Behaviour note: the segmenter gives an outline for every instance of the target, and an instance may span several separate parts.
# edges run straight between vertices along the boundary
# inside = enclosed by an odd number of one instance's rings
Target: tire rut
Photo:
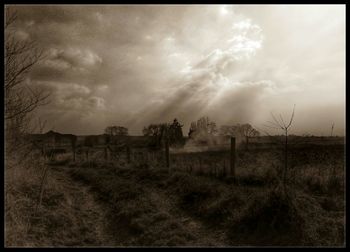
[[[81,182],[73,180],[70,175],[66,170],[66,167],[50,167],[50,174],[55,180],[62,191],[65,200],[62,204],[67,208],[70,214],[74,216],[75,224],[79,226],[80,234],[77,234],[76,241],[70,241],[69,244],[62,244],[66,246],[112,246],[111,242],[112,240],[105,230],[106,228],[106,212],[101,204],[95,200],[95,195],[91,192],[89,187]]]

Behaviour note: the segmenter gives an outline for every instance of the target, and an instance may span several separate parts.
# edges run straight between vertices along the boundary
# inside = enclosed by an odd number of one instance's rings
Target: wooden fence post
[[[223,176],[226,177],[226,163],[224,158],[223,163]]]
[[[87,148],[85,152],[86,154],[86,160],[89,161],[89,150]]]
[[[170,164],[169,149],[169,144],[168,139],[166,139],[165,146],[165,152],[166,166],[168,169],[170,173]]]
[[[130,147],[128,144],[126,148],[127,156],[127,163],[130,163],[131,159],[131,152]]]
[[[152,150],[151,152],[151,163],[154,164],[155,162],[155,154]]]
[[[75,147],[72,148],[73,156],[73,160],[75,163],[76,159],[76,152]]]
[[[106,146],[104,149],[104,157],[105,161],[108,161],[108,151]]]
[[[235,138],[233,137],[231,137],[231,148],[230,152],[231,150],[230,157],[230,164],[231,176],[233,176],[235,180],[235,164],[236,159],[235,161],[236,149]]]

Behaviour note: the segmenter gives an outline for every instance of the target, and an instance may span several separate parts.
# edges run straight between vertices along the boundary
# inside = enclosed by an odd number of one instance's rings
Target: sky
[[[10,6],[18,15],[15,26],[17,38],[21,40],[34,40],[47,57],[35,66],[25,81],[30,86],[50,90],[50,104],[40,108],[35,115],[48,122],[46,130],[82,135],[89,134],[102,134],[106,126],[115,125],[127,127],[131,135],[141,135],[143,127],[153,123],[171,122],[175,117],[184,125],[183,130],[186,136],[190,123],[206,115],[219,126],[240,123],[249,123],[258,129],[273,134],[282,133],[265,126],[271,119],[271,112],[288,122],[295,103],[295,114],[290,134],[329,135],[334,122],[334,135],[345,135],[345,5],[157,5],[46,5]]]

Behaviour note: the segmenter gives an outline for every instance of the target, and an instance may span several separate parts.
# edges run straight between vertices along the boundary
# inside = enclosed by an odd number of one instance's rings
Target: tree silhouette
[[[294,104],[292,113],[290,117],[289,123],[285,123],[285,122],[281,114],[279,114],[279,120],[277,120],[275,116],[271,111],[271,114],[273,121],[268,121],[269,125],[264,125],[264,126],[275,129],[280,130],[282,130],[284,134],[284,163],[283,178],[283,182],[284,190],[286,191],[287,176],[288,166],[288,158],[287,160],[288,154],[288,134],[294,118],[295,110],[295,104]]]
[[[170,146],[176,146],[178,147],[183,145],[184,141],[182,129],[183,125],[179,123],[179,121],[175,118],[171,124],[167,123],[154,124],[150,124],[149,126],[143,128],[143,132],[144,136],[148,136],[152,137],[151,145],[153,145],[159,148],[162,146],[163,142],[167,140]]]
[[[43,58],[43,54],[34,40],[27,39],[23,40],[17,36],[17,31],[16,27],[17,19],[17,13],[11,10],[10,7],[5,7],[5,25],[4,30],[5,42],[5,50],[4,61],[5,65],[4,78],[4,112],[6,139],[6,154],[19,153],[19,149],[25,149],[28,143],[25,139],[25,134],[31,131],[30,124],[33,119],[35,110],[40,106],[48,104],[50,93],[43,89],[33,87],[30,83],[25,81],[33,67],[37,65]]]
[[[237,136],[239,133],[238,129],[238,125],[222,125],[219,130],[219,135],[224,136],[230,136],[237,137]]]
[[[260,132],[247,123],[247,124],[226,125],[221,126],[220,129],[220,135],[225,136],[230,136],[238,138],[240,137],[244,138],[245,142],[246,149],[248,149],[249,139],[253,137],[260,136]]]
[[[157,149],[161,148],[162,145],[165,139],[164,139],[167,133],[167,132],[169,125],[166,123],[162,123],[158,124],[151,124],[148,126],[143,128],[143,135],[146,136],[150,137],[151,140],[149,144],[151,148],[152,147]]]
[[[246,143],[246,149],[248,150],[249,139],[252,137],[256,137],[260,135],[260,132],[255,129],[249,124],[243,124],[239,126],[238,129],[241,134],[245,139]]]
[[[128,129],[126,127],[118,126],[107,126],[105,130],[105,134],[112,136],[123,136],[128,135]]]
[[[182,126],[176,118],[173,121],[173,123],[169,125],[168,134],[169,142],[170,146],[182,146],[184,143],[183,133],[182,130],[183,124]]]
[[[19,134],[26,130],[27,125],[28,127],[29,114],[40,106],[47,104],[50,93],[42,89],[36,89],[24,82],[29,73],[43,58],[43,52],[38,47],[35,41],[26,39],[24,40],[18,38],[15,26],[17,18],[17,13],[12,11],[7,6],[5,14],[5,77],[4,81],[5,105],[5,113],[6,127],[7,131],[11,131],[15,134]]]

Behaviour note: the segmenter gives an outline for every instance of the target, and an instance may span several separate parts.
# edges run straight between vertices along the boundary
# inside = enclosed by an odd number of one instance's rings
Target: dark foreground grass
[[[59,246],[235,246],[243,245],[252,246],[285,246],[344,246],[345,209],[344,202],[344,175],[343,154],[340,149],[325,147],[323,149],[316,148],[308,154],[302,149],[294,150],[291,154],[288,195],[285,195],[279,184],[279,162],[268,164],[265,160],[275,160],[270,156],[277,153],[252,151],[238,153],[237,177],[234,181],[232,177],[222,176],[195,175],[195,168],[192,174],[179,171],[168,172],[160,166],[156,169],[152,165],[139,162],[128,165],[124,162],[112,162],[103,164],[97,160],[80,163],[73,163],[68,156],[63,155],[52,162],[44,188],[42,203],[38,208],[41,179],[46,168],[45,161],[34,155],[26,158],[19,162],[18,156],[7,158],[5,173],[5,245],[26,247]],[[180,164],[186,168],[186,160],[182,157]],[[209,171],[215,171],[210,165],[206,164]],[[92,189],[93,195],[88,189]]]
[[[5,173],[5,247],[36,247],[69,246],[94,246],[103,245],[104,241],[99,237],[95,221],[100,210],[95,206],[85,205],[91,203],[91,199],[87,198],[89,194],[82,189],[76,182],[72,182],[67,175],[59,178],[55,174],[54,168],[51,166],[47,172],[47,176],[44,182],[43,195],[41,205],[39,205],[39,200],[43,175],[46,168],[45,161],[35,156],[30,155],[18,163],[18,157],[8,157]]]
[[[120,245],[143,246],[195,246],[218,245],[235,246],[239,245],[256,246],[342,246],[344,242],[344,210],[341,197],[334,200],[334,191],[340,190],[337,182],[330,181],[320,186],[326,188],[320,197],[307,191],[292,187],[286,195],[275,180],[269,184],[258,182],[262,179],[242,177],[240,182],[234,183],[203,176],[195,176],[179,171],[169,174],[166,170],[156,169],[108,166],[102,166],[95,167],[71,167],[71,173],[74,178],[92,186],[99,198],[109,210],[108,218],[109,230],[115,239],[115,243]],[[184,217],[202,228],[192,228],[182,221],[180,217]],[[220,232],[220,237],[212,235]]]
[[[109,210],[108,213],[108,228],[115,238],[114,243],[121,246],[169,246],[182,245],[184,246],[193,244],[196,238],[193,234],[183,228],[181,224],[169,211],[169,209],[151,195],[145,188],[152,183],[157,187],[157,179],[164,180],[168,175],[164,172],[154,172],[147,170],[135,170],[122,168],[100,167],[95,169],[83,168],[76,168],[71,171],[73,177],[89,184],[96,191],[99,198]]]

